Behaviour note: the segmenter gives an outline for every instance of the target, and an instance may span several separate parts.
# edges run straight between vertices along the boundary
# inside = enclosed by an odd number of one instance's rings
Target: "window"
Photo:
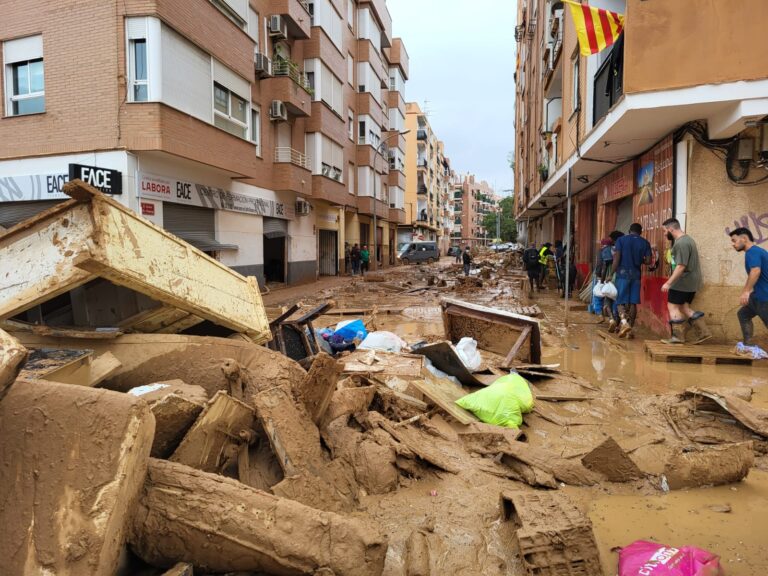
[[[315,93],[315,73],[313,72],[306,72],[306,76],[308,85],[311,91]]]
[[[348,53],[347,57],[348,79],[348,83],[354,87],[354,59],[352,55]]]
[[[149,99],[148,90],[147,55],[147,44],[146,39],[134,39],[129,41],[129,100],[135,102],[145,102]]]
[[[580,109],[579,75],[580,71],[579,69],[580,61],[578,52],[572,62],[572,111],[575,112]]]
[[[211,0],[211,3],[221,12],[237,26],[242,29],[247,29],[247,2],[232,0]]]
[[[355,17],[355,5],[354,0],[348,0],[347,5],[347,22],[350,29],[353,30],[354,23]]]
[[[259,47],[259,27],[260,19],[259,14],[249,7],[248,14],[248,19],[247,32],[250,37],[254,40],[255,44],[255,52],[258,53],[260,52]]]
[[[321,174],[332,179],[340,182],[342,181],[343,151],[342,147],[323,135],[321,144],[322,148],[321,153]]]
[[[350,194],[354,194],[354,178],[355,166],[353,163],[349,163],[348,168],[348,190]]]
[[[335,112],[343,119],[343,84],[337,77],[332,74],[329,68],[320,62],[320,91],[315,90],[315,99],[324,102]],[[314,88],[315,79],[313,79],[313,90]]]
[[[322,28],[337,48],[341,51],[343,38],[342,31],[342,25],[343,19],[337,12],[330,0],[311,0],[308,4],[309,11],[311,16],[311,22],[312,26],[318,26]]]
[[[5,70],[5,115],[14,116],[39,113],[45,112],[44,73],[42,36],[38,35],[4,42],[2,46]]]
[[[45,112],[43,59],[28,61],[11,64],[12,89],[10,97],[11,109],[11,115],[21,115]]]
[[[366,126],[366,122],[364,121],[359,121],[359,129],[358,133],[359,141],[360,144],[365,144],[366,132],[367,134]]]
[[[354,141],[354,113],[352,109],[348,109],[348,133],[349,139]]]
[[[232,134],[243,138],[247,138],[248,126],[248,102],[244,99],[229,90],[218,83],[214,83],[214,125]]]
[[[256,150],[256,154],[261,157],[260,134],[261,125],[260,118],[260,110],[257,106],[251,109],[251,141],[255,144]]]

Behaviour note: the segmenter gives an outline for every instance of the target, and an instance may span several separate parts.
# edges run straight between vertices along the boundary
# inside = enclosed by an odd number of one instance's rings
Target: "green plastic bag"
[[[513,373],[498,379],[488,387],[467,395],[457,400],[456,404],[476,415],[483,422],[509,428],[519,428],[523,421],[522,415],[531,411],[534,406],[534,400],[528,382],[518,374]]]

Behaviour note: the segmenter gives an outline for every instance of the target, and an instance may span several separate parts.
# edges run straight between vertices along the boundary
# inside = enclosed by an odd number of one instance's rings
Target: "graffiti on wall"
[[[655,248],[662,254],[667,246],[665,235],[661,224],[673,215],[672,205],[673,187],[673,139],[670,135],[636,161],[638,194],[636,194],[633,209],[634,219],[643,226],[643,234]],[[653,274],[658,275],[663,274],[663,266]]]
[[[755,244],[761,244],[768,241],[768,212],[759,215],[754,212],[750,212],[733,221],[733,228],[725,227],[725,235],[730,236],[731,231],[737,228],[742,227],[748,228],[753,233]]]

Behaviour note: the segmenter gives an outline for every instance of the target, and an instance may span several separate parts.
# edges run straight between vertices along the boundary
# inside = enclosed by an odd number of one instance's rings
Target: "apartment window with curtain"
[[[321,136],[321,174],[336,181],[342,182],[343,164],[343,148],[335,142],[323,135]]]
[[[148,73],[147,46],[147,42],[145,38],[129,40],[129,100],[135,102],[146,102],[149,98]]]
[[[45,112],[45,97],[44,66],[42,48],[42,36],[38,35],[10,41],[3,42],[3,50],[5,69],[5,89],[6,101],[5,112],[7,116],[18,116]]]
[[[572,61],[572,111],[575,112],[580,109],[580,94],[579,87],[580,65],[580,60],[578,52],[577,52]]]
[[[259,107],[253,107],[251,110],[251,140],[255,145],[257,156],[261,156],[261,147],[260,143],[261,137],[261,115]]]
[[[355,4],[354,0],[347,0],[347,20],[348,26],[350,30],[354,30],[355,13]]]
[[[214,83],[214,125],[228,132],[241,138],[246,138],[248,133],[248,102],[243,98],[218,83]]]
[[[354,124],[355,122],[354,117],[354,113],[352,109],[348,109],[348,135],[350,140],[354,141]]]

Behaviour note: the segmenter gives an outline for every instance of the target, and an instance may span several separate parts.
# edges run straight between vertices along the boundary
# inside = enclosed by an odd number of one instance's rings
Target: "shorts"
[[[618,274],[617,273],[615,283],[617,294],[616,305],[640,304],[641,300],[641,278]]]
[[[668,293],[668,302],[671,304],[678,305],[691,304],[695,298],[696,292],[692,292],[680,291],[674,289],[670,289]]]

